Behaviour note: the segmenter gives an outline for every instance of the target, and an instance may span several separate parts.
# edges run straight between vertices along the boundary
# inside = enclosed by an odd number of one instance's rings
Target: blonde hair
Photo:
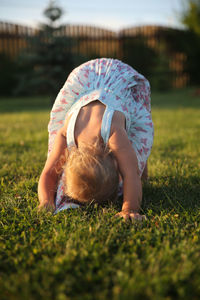
[[[117,196],[119,181],[119,177],[117,167],[115,163],[114,157],[112,153],[107,146],[106,148],[99,138],[96,143],[92,145],[84,144],[79,145],[79,147],[72,147],[68,152],[64,169],[65,177],[65,194],[71,198],[82,203],[89,203],[93,202],[98,203],[115,200]]]

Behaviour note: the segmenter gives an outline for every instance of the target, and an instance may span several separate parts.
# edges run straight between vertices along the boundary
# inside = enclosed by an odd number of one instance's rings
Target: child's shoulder
[[[124,114],[120,111],[117,111],[117,109],[114,113],[112,120],[111,131],[111,136],[112,134],[115,130],[119,130],[120,128],[125,129],[126,127],[126,119]]]
[[[129,144],[128,136],[126,130],[126,121],[125,117],[123,113],[119,111],[115,111],[112,122],[109,141],[110,146],[115,148],[116,146],[118,149],[119,145],[125,147],[127,143]]]

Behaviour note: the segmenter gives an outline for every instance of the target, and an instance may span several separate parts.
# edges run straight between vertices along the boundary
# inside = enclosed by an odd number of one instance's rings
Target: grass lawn
[[[150,181],[143,187],[143,212],[148,217],[146,222],[129,224],[113,217],[120,210],[121,202],[104,207],[90,207],[82,209],[64,211],[55,216],[50,213],[38,213],[36,208],[38,203],[37,196],[37,183],[46,159],[47,149],[47,129],[50,107],[47,99],[0,99],[0,190],[1,194],[0,209],[0,300],[37,299],[43,300],[54,299],[59,300],[74,299],[200,299],[200,131],[200,97],[194,96],[193,89],[152,94],[152,111],[155,128],[155,142],[149,161]]]

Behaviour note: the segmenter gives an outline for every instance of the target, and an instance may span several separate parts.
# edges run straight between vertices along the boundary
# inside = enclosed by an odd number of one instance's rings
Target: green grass
[[[148,219],[142,223],[127,223],[113,217],[120,208],[121,202],[103,207],[90,207],[83,209],[64,211],[53,217],[50,213],[38,213],[36,208],[38,203],[37,196],[37,183],[46,159],[48,134],[47,129],[50,106],[47,99],[0,99],[0,190],[1,194],[0,209],[0,300],[35,299],[56,299],[60,300],[73,299],[200,299],[200,154],[200,98],[194,96],[192,88],[163,94],[153,93],[152,98],[152,111],[155,128],[155,142],[149,161],[150,181],[143,187],[143,203],[142,208]]]

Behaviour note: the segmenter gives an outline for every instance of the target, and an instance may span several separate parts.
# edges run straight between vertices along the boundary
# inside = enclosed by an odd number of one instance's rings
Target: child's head
[[[93,145],[88,145],[82,144],[79,148],[73,147],[70,151],[68,155],[67,162],[64,169],[66,182],[65,187],[65,192],[69,197],[82,203],[89,203],[93,202],[100,203],[107,201],[111,201],[116,199],[118,190],[119,180],[119,176],[114,157],[108,148],[103,147],[99,140]]]

